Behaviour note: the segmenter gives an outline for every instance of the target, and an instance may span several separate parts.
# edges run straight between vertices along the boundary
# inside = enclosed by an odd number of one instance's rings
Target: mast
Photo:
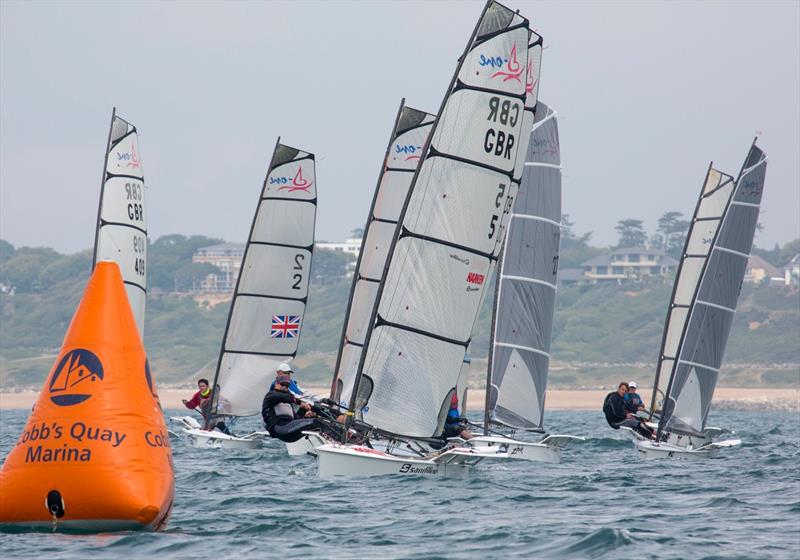
[[[378,177],[363,234],[359,254],[357,261],[344,318],[340,340],[331,388],[330,398],[337,401],[336,389],[336,385],[339,378],[339,371],[341,364],[343,352],[346,340],[346,336],[355,290],[359,279],[361,264],[365,249],[369,227],[371,222],[374,218],[374,212],[381,182],[386,169],[389,153],[397,132],[397,128],[405,103],[405,98],[402,98],[395,119],[385,153],[382,167]]]
[[[498,257],[497,265],[495,268],[498,272],[495,276],[494,298],[493,302],[488,354],[487,373],[485,394],[484,421],[483,435],[488,437],[491,418],[491,397],[493,368],[494,348],[494,343],[496,332],[497,310],[497,303],[499,296],[502,270],[502,266],[504,255],[504,250],[501,251]]]
[[[101,188],[98,206],[95,233],[95,238],[93,250],[92,265],[92,270],[93,272],[96,265],[98,244],[99,232],[101,225],[101,219],[103,203],[103,197],[105,190],[105,185],[108,174],[107,170],[108,164],[108,157],[111,144],[111,139],[113,126],[116,113],[116,107],[112,107],[112,114],[110,122],[104,159],[103,170],[101,182]]]
[[[363,375],[363,370],[376,321],[380,302],[384,291],[386,280],[396,246],[401,233],[405,216],[422,167],[420,163],[415,171],[409,190],[407,194],[398,220],[398,224],[389,249],[388,254],[383,270],[375,301],[370,317],[362,351],[359,360],[350,401],[348,407],[346,428],[348,428],[354,413],[359,386]],[[423,154],[427,154],[441,118],[442,112],[456,82],[459,72],[476,36],[479,26],[490,6],[494,0],[487,0],[476,25],[471,34],[463,53],[458,60],[457,68],[452,77],[445,96],[437,112],[432,128],[423,148]],[[466,353],[468,345],[463,349]]]

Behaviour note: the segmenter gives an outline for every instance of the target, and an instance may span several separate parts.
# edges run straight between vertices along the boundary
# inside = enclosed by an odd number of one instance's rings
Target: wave
[[[612,528],[601,528],[591,533],[575,543],[563,548],[560,552],[569,556],[581,558],[592,558],[607,554],[611,551],[634,543],[634,540],[628,531],[624,529]]]

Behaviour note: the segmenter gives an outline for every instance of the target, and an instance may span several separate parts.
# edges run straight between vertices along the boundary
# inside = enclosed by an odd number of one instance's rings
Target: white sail
[[[550,349],[557,285],[561,206],[561,180],[560,153],[556,113],[539,101],[525,165],[526,169],[512,212],[500,266],[499,284],[494,309],[491,372],[489,398],[490,419],[517,429],[541,430],[543,426],[544,400],[550,359]]]
[[[147,285],[146,274],[147,230],[145,208],[145,187],[136,127],[116,115],[114,110],[108,139],[98,214],[93,261],[93,266],[104,260],[114,260],[119,266],[133,314],[141,336],[143,337]]]
[[[375,300],[388,253],[406,197],[435,117],[429,114],[406,106],[402,101],[394,126],[367,221],[352,286],[336,365],[331,397],[345,407],[349,404],[356,373]],[[361,407],[356,404],[356,411],[360,412]]]
[[[719,206],[723,202],[713,200],[715,192],[708,193],[709,179],[706,184],[692,224],[681,265],[682,271],[677,280],[664,340],[663,362],[672,361],[672,368],[658,430],[698,435],[703,433],[747,265],[757,224],[766,171],[766,156],[753,142],[742,171],[719,214]],[[722,196],[732,188],[727,177],[718,189]],[[713,186],[714,180],[711,170],[708,175]],[[674,331],[681,326],[680,336]],[[688,300],[688,310],[682,307]]]
[[[527,70],[528,20],[496,2],[489,2],[472,36],[440,110],[401,215],[401,225],[391,246],[359,369],[357,394],[367,402],[363,420],[385,431],[424,438],[440,433],[444,414],[457,383],[491,265],[500,250],[502,218],[509,195],[523,123]]]
[[[277,364],[294,358],[297,351],[307,299],[315,229],[317,193],[314,155],[279,143],[275,149],[258,203],[242,262],[223,340],[214,385],[214,414],[243,416],[260,413],[263,398],[275,376]]]
[[[655,412],[661,411],[665,394],[679,351],[679,345],[683,335],[694,295],[710,252],[711,244],[717,233],[723,216],[734,190],[734,178],[709,166],[704,184],[687,236],[683,253],[677,271],[671,300],[667,314],[651,404],[651,410]]]

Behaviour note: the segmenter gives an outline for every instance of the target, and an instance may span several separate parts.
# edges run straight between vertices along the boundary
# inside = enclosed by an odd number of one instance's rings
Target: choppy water
[[[181,441],[173,441],[176,482],[175,504],[167,532],[83,536],[40,533],[0,534],[0,555],[4,558],[248,558],[319,557],[400,558],[652,558],[800,558],[800,417],[795,413],[754,413],[713,411],[713,423],[735,429],[745,442],[741,448],[704,463],[636,460],[631,443],[606,426],[600,412],[552,412],[546,417],[550,431],[588,436],[589,441],[566,449],[561,465],[520,462],[476,468],[468,478],[393,477],[318,479],[313,458],[288,458],[284,448],[273,443],[260,450],[228,452],[189,448]],[[0,454],[4,458],[25,424],[26,412],[3,410],[0,431]]]

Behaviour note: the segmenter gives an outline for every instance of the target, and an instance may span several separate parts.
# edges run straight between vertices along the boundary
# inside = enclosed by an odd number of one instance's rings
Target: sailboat
[[[664,330],[651,403],[651,426],[657,430],[656,441],[646,440],[630,429],[638,455],[644,458],[663,458],[702,459],[716,454],[722,449],[741,445],[741,439],[714,440],[728,431],[706,425],[708,415],[753,241],[758,219],[765,178],[767,157],[754,140],[737,180],[710,165],[692,220],[678,269]]]
[[[457,384],[490,271],[503,244],[503,226],[510,211],[512,184],[523,128],[528,62],[528,20],[497,2],[489,0],[471,36],[431,130],[398,220],[367,326],[348,407],[350,425],[357,410],[372,433],[390,442],[384,451],[364,445],[330,443],[317,448],[320,477],[341,474],[375,475],[392,473],[437,475],[461,472],[482,461],[508,456],[493,449],[455,447],[429,453],[419,444],[432,442],[441,433],[452,395],[458,390]]]
[[[507,451],[512,458],[553,462],[560,461],[562,448],[571,441],[584,439],[567,435],[545,435],[538,443],[520,441],[490,429],[494,424],[514,430],[543,433],[544,402],[550,358],[550,347],[556,295],[561,218],[561,162],[556,112],[538,101],[525,166],[525,170],[509,221],[508,231],[499,261],[492,321],[483,436],[469,440],[467,444],[496,446]]]
[[[108,136],[99,204],[93,255],[93,269],[100,261],[111,260],[119,265],[128,298],[141,337],[143,338],[147,284],[146,279],[147,228],[145,210],[145,187],[136,127],[117,115],[114,107]]]
[[[317,202],[317,193],[314,154],[279,143],[278,139],[257,204],[228,316],[212,388],[210,417],[216,419],[249,416],[260,413],[263,398],[273,381],[278,364],[292,360],[297,352],[307,299],[313,249]],[[259,431],[239,437],[200,427],[190,416],[172,419],[183,424],[190,444],[195,447],[250,448],[260,446],[265,432]]]

